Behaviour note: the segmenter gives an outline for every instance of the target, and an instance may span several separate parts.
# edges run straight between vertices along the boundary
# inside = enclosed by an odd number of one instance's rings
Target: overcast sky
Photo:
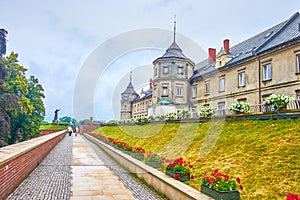
[[[69,116],[81,119],[93,115],[95,119],[104,120],[119,118],[119,91],[125,90],[129,80],[129,72],[133,68],[133,83],[137,90],[142,88],[147,89],[147,85],[152,72],[151,67],[152,61],[163,54],[165,49],[171,44],[173,34],[167,35],[168,31],[173,31],[174,16],[176,13],[177,29],[178,35],[182,35],[183,39],[178,38],[178,43],[184,53],[196,63],[204,59],[203,52],[199,52],[199,57],[189,53],[189,45],[185,45],[186,41],[191,40],[202,48],[205,53],[210,46],[219,50],[224,39],[228,38],[232,46],[287,19],[297,12],[300,6],[300,0],[253,0],[249,1],[233,0],[222,1],[184,0],[152,0],[146,1],[138,0],[120,1],[88,0],[84,1],[74,0],[0,0],[0,26],[8,31],[7,55],[12,51],[19,53],[19,62],[28,69],[28,75],[34,75],[38,77],[45,90],[46,121],[52,121],[54,114],[54,110],[60,107],[59,117]],[[152,37],[152,41],[159,40],[158,44],[148,46],[139,41],[136,47],[132,48],[129,44],[125,44],[129,37],[141,38],[134,30],[147,30],[151,28],[147,37]],[[85,76],[79,74],[85,65],[94,65],[102,60],[106,66],[100,70],[92,70],[96,75],[96,85],[89,86],[91,80]],[[78,102],[83,105],[88,101],[92,101],[94,113],[89,110],[75,117],[74,106],[78,107]],[[152,29],[159,29],[163,31],[160,35],[167,36],[169,40],[160,42],[159,36],[152,33]],[[83,92],[91,87],[95,87],[92,100],[83,98],[87,95]],[[77,98],[73,93],[79,91],[81,99],[74,104]],[[126,46],[124,50],[119,52],[120,46]],[[82,88],[78,89],[77,81]],[[136,80],[142,77],[144,81]],[[118,36],[125,36],[119,40]],[[119,46],[116,41],[121,41]],[[103,49],[108,50],[103,54]],[[102,56],[101,60],[96,59]],[[112,43],[115,47],[111,48]]]

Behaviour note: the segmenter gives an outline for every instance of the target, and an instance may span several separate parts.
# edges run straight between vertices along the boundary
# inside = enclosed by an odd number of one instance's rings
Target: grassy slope
[[[279,120],[259,121],[253,120],[245,121],[215,122],[196,124],[176,124],[132,126],[125,126],[103,127],[96,130],[94,132],[117,138],[135,147],[144,147],[147,152],[157,152],[168,158],[173,158],[181,156],[192,163],[195,169],[191,173],[197,177],[188,184],[196,189],[200,189],[200,181],[199,174],[216,169],[236,177],[240,177],[243,185],[245,189],[241,193],[242,199],[284,199],[288,193],[300,193],[300,119],[296,120]]]
[[[50,124],[42,124],[40,127],[40,131],[43,130],[63,130],[67,129],[67,125]]]

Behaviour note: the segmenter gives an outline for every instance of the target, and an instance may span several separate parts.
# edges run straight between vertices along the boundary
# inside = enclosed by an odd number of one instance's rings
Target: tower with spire
[[[132,70],[130,73],[130,80],[128,85],[124,92],[121,93],[121,105],[120,118],[121,120],[128,119],[132,118],[132,102],[136,97],[137,99],[138,95],[135,90],[132,84]]]
[[[157,113],[158,110],[162,110],[161,108],[157,109],[154,108],[155,106],[159,106],[167,103],[169,107],[173,107],[167,111],[177,112],[182,109],[189,110],[190,88],[189,79],[192,77],[195,65],[193,61],[192,61],[184,55],[181,49],[176,42],[176,18],[174,21],[174,25],[173,42],[162,56],[158,58],[153,61],[153,71],[154,69],[153,78],[153,89],[152,96],[153,108],[156,110],[155,114],[165,114],[163,113]]]

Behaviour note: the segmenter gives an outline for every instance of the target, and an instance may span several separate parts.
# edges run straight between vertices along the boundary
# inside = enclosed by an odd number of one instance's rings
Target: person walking
[[[69,136],[72,136],[73,129],[71,125],[70,126],[69,124],[68,129]]]
[[[77,136],[79,132],[79,127],[77,125],[75,128],[75,136]]]

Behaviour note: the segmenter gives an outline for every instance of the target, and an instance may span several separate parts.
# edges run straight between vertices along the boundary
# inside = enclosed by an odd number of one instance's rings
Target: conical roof
[[[171,44],[171,46],[166,50],[165,54],[160,58],[182,58],[187,59],[185,55],[182,52],[182,51],[175,41]]]
[[[133,86],[131,82],[132,81],[130,81],[127,87],[123,93],[121,94],[132,94],[137,95],[136,91],[135,91]]]

